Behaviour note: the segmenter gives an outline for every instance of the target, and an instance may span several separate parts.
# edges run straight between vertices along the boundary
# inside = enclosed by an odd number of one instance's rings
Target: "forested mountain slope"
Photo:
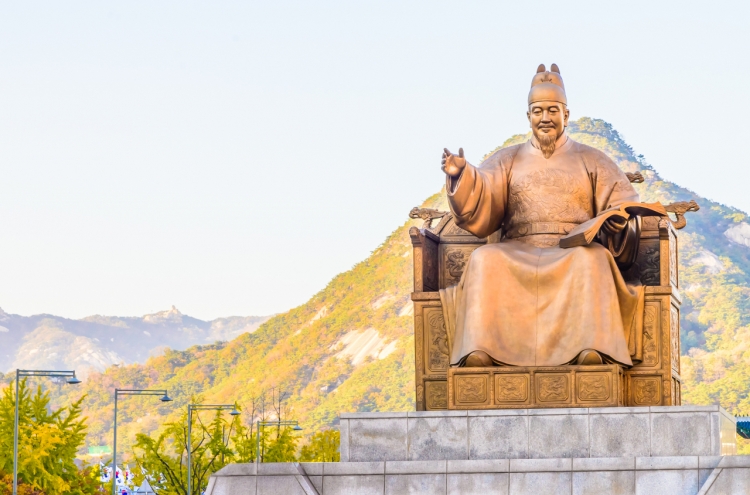
[[[113,387],[167,387],[175,402],[164,406],[137,397],[121,403],[120,442],[126,452],[135,432],[157,429],[164,415],[175,415],[194,396],[216,403],[237,401],[244,406],[263,390],[274,386],[290,393],[291,417],[299,419],[308,433],[324,425],[335,424],[340,411],[412,410],[414,406],[412,309],[409,297],[412,287],[412,251],[407,228],[418,223],[409,220],[398,228],[365,260],[335,278],[305,304],[270,319],[255,332],[244,334],[230,342],[168,352],[143,364],[110,369],[100,374],[93,374],[79,390],[64,388],[57,392],[57,400],[66,401],[85,392],[90,395],[85,403],[92,427],[89,444],[111,444],[112,394]],[[705,199],[664,179],[623,141],[612,126],[601,120],[582,118],[569,127],[572,138],[606,152],[626,171],[641,171],[647,180],[636,186],[643,200],[669,202],[696,199],[702,210],[688,216],[688,226],[680,232],[681,285],[684,299],[682,315],[683,387],[685,403],[703,404],[718,403],[736,413],[749,413],[750,333],[748,306],[750,263],[750,226],[743,212]],[[443,192],[426,200],[422,206],[446,209]],[[505,146],[527,139],[523,134],[508,139]],[[435,174],[441,173],[436,163]]]

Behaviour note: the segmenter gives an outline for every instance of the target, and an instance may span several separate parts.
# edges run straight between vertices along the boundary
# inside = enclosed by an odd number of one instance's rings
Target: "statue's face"
[[[568,123],[569,111],[566,106],[561,103],[549,101],[533,102],[528,109],[527,116],[530,122],[533,134],[539,139],[544,138],[548,141],[552,136],[555,140],[563,134]]]

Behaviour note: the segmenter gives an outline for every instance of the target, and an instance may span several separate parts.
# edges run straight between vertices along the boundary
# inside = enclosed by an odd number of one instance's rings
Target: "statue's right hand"
[[[461,175],[462,172],[466,165],[466,161],[464,157],[464,153],[462,148],[459,148],[458,155],[454,155],[448,150],[444,148],[444,152],[442,156],[442,170],[449,176],[455,178]]]

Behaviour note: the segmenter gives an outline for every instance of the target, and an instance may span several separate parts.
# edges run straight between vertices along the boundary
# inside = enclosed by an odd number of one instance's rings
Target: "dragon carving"
[[[674,213],[676,217],[676,221],[670,220],[676,229],[681,229],[685,227],[687,222],[684,216],[685,213],[698,211],[700,208],[698,204],[693,200],[682,202],[676,202],[665,206],[666,211]]]
[[[421,228],[426,229],[432,228],[431,227],[433,220],[441,218],[448,214],[448,212],[443,212],[435,209],[414,207],[410,210],[409,217],[415,219],[422,219],[424,222]]]
[[[683,202],[676,202],[665,206],[666,211],[676,214],[676,220],[670,220],[675,228],[679,230],[686,226],[687,222],[684,216],[686,212],[694,212],[700,209],[699,205],[693,200]],[[641,172],[634,172],[632,173],[625,173],[628,179],[632,183],[643,183],[645,179]]]
[[[625,174],[630,182],[633,183],[643,183],[645,179],[644,179],[643,175],[639,172],[636,172],[632,173],[627,173]]]

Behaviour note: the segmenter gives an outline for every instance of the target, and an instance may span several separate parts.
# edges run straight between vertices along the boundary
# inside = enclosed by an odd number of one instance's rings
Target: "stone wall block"
[[[447,495],[509,495],[509,474],[505,473],[463,473],[459,474],[447,474]]]
[[[468,459],[468,436],[467,417],[445,417],[409,418],[408,439],[408,460],[434,460],[457,459]]]
[[[590,457],[629,457],[648,456],[650,452],[650,424],[648,414],[590,414]]]
[[[528,458],[529,416],[495,416],[469,417],[468,421],[469,435],[469,459],[497,459]]]
[[[744,468],[724,468],[707,492],[707,495],[724,495],[745,494],[750,493],[750,469]]]
[[[214,477],[210,478],[215,481],[213,488],[210,492],[207,489],[206,493],[211,493],[213,495],[256,495],[256,478],[253,476],[222,476],[220,477]],[[209,480],[209,488],[211,484]]]
[[[699,489],[699,474],[697,469],[692,470],[658,470],[636,471],[636,495],[653,495],[657,494],[674,495],[695,495]]]
[[[349,461],[363,461],[407,460],[407,418],[399,418],[357,419],[349,419]]]
[[[446,474],[425,474],[405,475],[401,475],[386,475],[385,484],[385,495],[429,494],[432,495],[446,495]]]
[[[651,413],[651,456],[702,456],[715,455],[711,440],[711,419],[709,414],[698,412],[672,412],[668,413]]]
[[[590,471],[588,472],[574,472],[572,479],[572,495],[635,495],[635,471]]]
[[[384,495],[385,491],[385,482],[384,475],[354,475],[352,476],[325,476],[323,482],[323,489],[320,495]]]
[[[589,427],[588,414],[572,414],[570,415],[529,415],[529,447],[528,458],[534,458],[589,457]]]
[[[321,494],[323,493],[323,476],[316,476],[318,475],[312,476],[308,475],[308,478],[320,495]],[[302,477],[298,477],[298,479],[300,478]]]
[[[280,475],[276,476],[270,475],[259,475],[257,478],[257,488],[256,495],[277,495],[281,494],[288,495],[307,495],[297,480],[296,476],[286,475]]]
[[[211,495],[213,492],[216,483],[216,479],[218,479],[214,476],[210,476],[206,489],[204,493],[206,495]]]
[[[532,473],[510,473],[509,493],[513,495],[557,495],[570,493],[571,481],[572,472],[536,472]]]

